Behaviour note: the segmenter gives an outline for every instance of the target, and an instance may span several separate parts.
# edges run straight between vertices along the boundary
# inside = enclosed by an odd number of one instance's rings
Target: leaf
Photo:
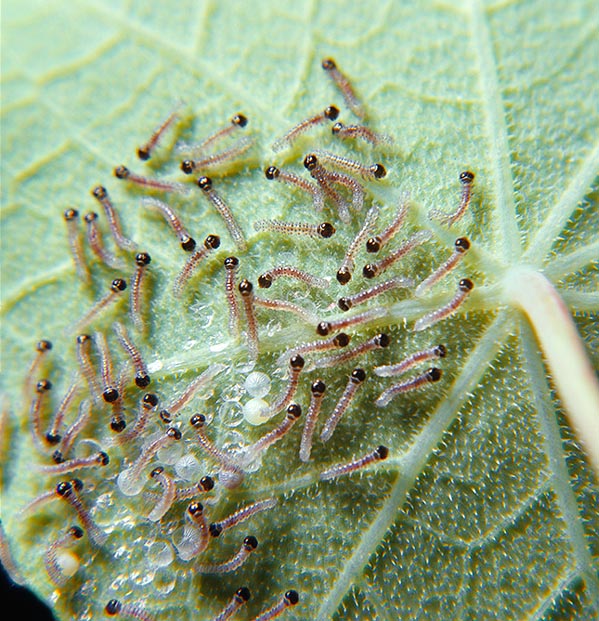
[[[562,356],[552,356],[532,286],[542,272],[569,307],[595,370],[599,363],[597,276],[598,66],[597,14],[593,2],[466,2],[460,6],[414,3],[292,3],[101,3],[7,3],[3,6],[2,167],[4,455],[2,520],[12,554],[28,585],[51,605],[59,619],[100,617],[108,599],[144,604],[158,618],[212,619],[242,584],[254,595],[238,618],[253,618],[292,587],[300,593],[300,605],[284,614],[289,619],[587,619],[599,617],[597,481],[559,398],[594,385],[578,378],[562,389],[570,364],[589,365],[570,336]],[[47,548],[76,518],[69,507],[55,500],[25,517],[19,510],[61,480],[36,471],[48,458],[35,451],[28,428],[29,400],[21,388],[37,340],[48,337],[55,343],[45,370],[55,385],[49,403],[56,409],[76,367],[73,326],[119,273],[92,262],[93,287],[77,281],[60,215],[70,205],[86,212],[99,207],[88,192],[100,182],[107,186],[129,235],[152,255],[146,337],[137,339],[152,372],[152,387],[166,404],[213,362],[228,366],[180,417],[185,449],[200,458],[201,474],[215,473],[215,464],[199,451],[186,419],[197,409],[214,417],[208,433],[220,445],[254,441],[271,426],[252,428],[239,418],[248,366],[244,340],[229,339],[221,262],[234,248],[219,217],[199,191],[173,201],[198,241],[215,232],[222,236],[221,249],[195,275],[181,302],[172,299],[171,285],[185,258],[163,220],[139,206],[141,192],[110,175],[121,162],[150,176],[182,177],[168,151],[176,138],[172,131],[146,167],[135,160],[135,150],[181,98],[187,103],[178,137],[193,141],[207,135],[238,110],[248,115],[256,144],[236,174],[214,180],[250,239],[250,251],[240,254],[242,275],[253,279],[275,263],[293,263],[320,275],[334,275],[362,219],[356,216],[327,243],[249,232],[260,217],[315,221],[303,194],[263,179],[262,169],[273,162],[301,173],[301,158],[310,148],[334,148],[362,161],[382,160],[390,173],[384,181],[366,183],[368,199],[381,206],[381,221],[390,222],[402,192],[411,196],[408,232],[431,226],[435,239],[393,270],[421,280],[446,257],[456,236],[467,234],[473,246],[455,275],[472,277],[476,289],[456,315],[420,333],[410,331],[414,320],[452,298],[457,277],[448,277],[426,297],[387,293],[387,319],[354,332],[354,343],[385,326],[394,344],[363,359],[369,377],[327,446],[316,442],[310,464],[298,461],[298,428],[269,451],[239,489],[218,492],[208,510],[213,520],[255,500],[276,497],[280,504],[211,543],[205,557],[214,563],[234,554],[246,533],[258,536],[260,547],[240,570],[224,577],[202,576],[178,558],[161,568],[155,552],[164,542],[177,541],[186,503],[177,503],[158,527],[144,518],[151,509],[141,496],[125,497],[114,484],[117,473],[141,451],[139,443],[118,446],[108,428],[109,407],[97,408],[85,433],[111,454],[109,467],[80,473],[96,521],[110,536],[99,550],[85,538],[73,548],[81,569],[59,590],[50,583],[42,561]],[[297,121],[342,98],[319,66],[324,56],[334,56],[364,99],[374,127],[395,137],[395,145],[379,150],[337,143],[327,127],[315,129],[288,152],[273,158],[268,146]],[[398,397],[385,409],[371,403],[389,383],[370,369],[441,341],[448,347],[441,383]],[[311,325],[260,311],[261,354],[257,366],[272,378],[271,397],[286,385],[275,359],[291,346],[316,338]],[[431,207],[450,212],[459,200],[458,172],[469,168],[477,174],[469,213],[451,230],[426,219]],[[320,483],[320,471],[369,452],[380,443],[390,447],[390,457],[360,474]],[[345,290],[334,282],[324,294],[278,282],[272,292],[314,309],[320,318]],[[323,412],[329,413],[346,383],[352,363],[320,373],[328,386]],[[123,361],[109,324],[125,314],[123,304],[101,316],[93,327],[105,330],[116,358]],[[297,398],[307,408],[310,382],[303,376]],[[127,416],[131,422],[139,395],[130,389]],[[347,289],[355,293],[365,285],[357,273]]]

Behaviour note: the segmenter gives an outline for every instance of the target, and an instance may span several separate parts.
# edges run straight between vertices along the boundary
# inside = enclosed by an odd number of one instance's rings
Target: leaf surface
[[[599,617],[597,482],[554,388],[559,366],[547,369],[532,327],[508,293],[510,275],[523,268],[544,273],[571,310],[594,369],[599,366],[597,172],[599,168],[599,42],[594,2],[402,3],[350,3],[118,2],[6,2],[3,8],[2,93],[2,333],[4,412],[2,521],[13,556],[28,585],[52,605],[59,619],[99,615],[109,598],[143,602],[158,619],[212,619],[242,584],[251,587],[252,599],[238,617],[251,619],[290,588],[300,591],[300,605],[284,614],[290,619],[589,619]],[[29,397],[20,390],[37,340],[48,337],[55,344],[46,370],[54,384],[51,405],[56,408],[76,367],[73,325],[119,274],[91,260],[93,287],[77,282],[61,215],[65,208],[99,210],[89,190],[100,182],[109,189],[127,234],[152,255],[146,335],[136,338],[152,372],[152,387],[166,404],[211,363],[226,363],[226,369],[180,416],[184,450],[200,459],[202,474],[215,474],[215,464],[199,452],[187,420],[196,410],[211,414],[210,436],[225,447],[249,443],[273,426],[251,428],[241,417],[248,357],[243,338],[229,338],[222,260],[236,250],[217,214],[194,185],[190,196],[169,198],[198,242],[211,232],[222,236],[221,249],[196,273],[181,301],[173,300],[170,287],[185,258],[166,223],[140,206],[141,191],[112,177],[112,168],[120,163],[148,175],[187,181],[170,149],[176,138],[197,142],[239,111],[248,115],[255,145],[232,175],[215,175],[215,185],[230,204],[250,242],[239,273],[253,280],[272,265],[290,263],[334,280],[325,292],[281,282],[259,295],[292,299],[325,318],[339,297],[371,285],[358,274],[370,256],[361,251],[352,283],[343,289],[333,277],[361,223],[358,213],[346,227],[327,206],[326,216],[339,228],[332,240],[294,239],[253,231],[253,221],[264,218],[315,222],[309,199],[296,190],[264,180],[263,169],[273,163],[302,173],[302,156],[312,148],[330,148],[362,161],[382,160],[389,172],[385,181],[366,183],[368,202],[380,205],[382,225],[389,223],[404,192],[411,198],[406,234],[430,226],[434,240],[389,272],[421,280],[449,255],[456,236],[467,235],[473,246],[457,271],[421,299],[404,292],[383,297],[387,317],[353,333],[353,343],[386,329],[393,346],[362,359],[369,378],[328,444],[316,442],[310,464],[298,460],[299,428],[269,450],[240,488],[220,491],[209,513],[216,520],[250,501],[276,496],[278,508],[222,536],[206,553],[212,563],[232,556],[246,534],[256,534],[261,545],[247,563],[232,576],[202,576],[178,558],[161,568],[155,550],[179,540],[186,503],[179,503],[158,526],[146,520],[152,500],[121,495],[114,481],[120,469],[139,454],[140,444],[117,446],[107,426],[110,409],[94,407],[94,422],[84,431],[112,456],[108,468],[80,474],[96,520],[111,536],[99,551],[84,540],[74,548],[82,567],[60,590],[50,583],[43,564],[44,551],[75,518],[69,507],[55,500],[24,519],[19,510],[61,480],[35,471],[49,460],[35,451],[28,428]],[[335,102],[345,122],[355,122],[319,65],[326,55],[335,58],[364,101],[373,127],[394,137],[394,145],[375,150],[336,141],[327,126],[315,128],[288,151],[273,157],[269,145],[297,122]],[[447,347],[441,383],[398,397],[387,408],[374,408],[373,401],[390,382],[370,370],[442,341]],[[275,359],[291,347],[316,338],[313,326],[278,313],[258,311],[262,349],[256,368],[272,377],[271,399],[287,382]],[[475,282],[474,292],[456,315],[420,333],[411,332],[414,320],[451,299],[458,279],[467,276]],[[430,209],[453,210],[459,199],[458,173],[469,168],[477,174],[469,213],[450,230],[426,218]],[[354,366],[305,372],[296,398],[307,410],[310,381],[321,375],[328,385],[322,413],[330,413]],[[186,102],[184,118],[146,166],[137,161],[135,151],[181,99]],[[380,443],[390,447],[389,458],[362,473],[322,483],[317,477],[324,468],[366,454]],[[124,360],[109,325],[127,312],[123,303],[91,326],[106,331],[117,361]],[[127,416],[134,417],[138,395],[130,388]]]

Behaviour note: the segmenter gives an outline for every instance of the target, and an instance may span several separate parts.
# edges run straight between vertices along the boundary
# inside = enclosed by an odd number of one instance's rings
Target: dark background
[[[18,586],[10,579],[0,564],[0,600],[2,603],[2,610],[7,613],[12,610],[15,617],[27,621],[55,621],[55,619],[46,605],[41,602],[32,592],[23,587]]]

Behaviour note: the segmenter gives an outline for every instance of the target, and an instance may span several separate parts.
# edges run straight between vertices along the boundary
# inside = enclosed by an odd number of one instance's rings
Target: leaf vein
[[[597,175],[599,168],[599,138],[580,165],[578,170],[572,177],[570,182],[566,187],[560,198],[550,210],[543,224],[538,229],[523,256],[527,263],[539,265],[549,252],[554,241],[565,227],[573,212],[588,192],[590,187]]]
[[[472,0],[470,5],[471,21],[471,34],[473,45],[479,59],[480,84],[484,109],[487,134],[490,142],[490,156],[494,168],[495,196],[497,203],[495,213],[498,218],[502,237],[503,257],[506,262],[511,262],[521,255],[520,234],[518,230],[514,200],[514,184],[512,175],[509,144],[504,105],[499,82],[491,35],[484,11],[479,0]]]
[[[551,392],[543,365],[532,330],[525,321],[521,320],[520,324],[522,351],[528,373],[530,388],[538,416],[538,421],[544,440],[544,447],[552,474],[553,486],[565,526],[579,570],[587,572],[591,579],[587,579],[588,590],[595,601],[599,601],[599,580],[594,576],[591,553],[586,539],[576,498],[570,482],[570,478],[564,456],[562,439],[559,430],[556,413],[550,399]]]

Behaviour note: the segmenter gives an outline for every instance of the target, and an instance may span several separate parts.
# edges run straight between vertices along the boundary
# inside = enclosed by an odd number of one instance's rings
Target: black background
[[[55,621],[54,617],[46,605],[41,602],[32,592],[25,588],[17,585],[10,579],[0,564],[0,596],[2,603],[2,609],[8,616],[12,610],[13,618],[25,621]]]

